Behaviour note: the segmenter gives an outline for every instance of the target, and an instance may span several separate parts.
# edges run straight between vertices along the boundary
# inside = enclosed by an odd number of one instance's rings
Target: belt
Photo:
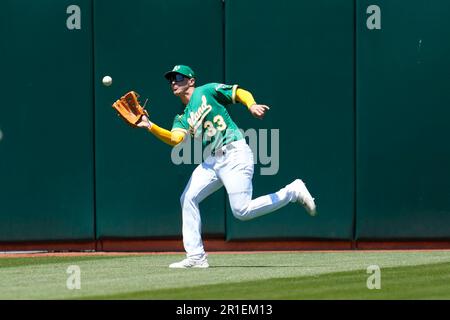
[[[236,148],[236,145],[243,144],[241,143],[246,143],[244,139],[240,139],[231,142],[219,148],[212,151],[211,154],[214,156],[222,156],[226,154],[229,151]]]

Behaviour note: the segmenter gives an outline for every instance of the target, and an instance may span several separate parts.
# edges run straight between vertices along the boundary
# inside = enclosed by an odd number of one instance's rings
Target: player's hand
[[[252,115],[257,118],[262,119],[264,116],[266,112],[266,111],[270,109],[267,105],[265,105],[253,104],[249,109]]]
[[[142,128],[146,128],[150,129],[151,127],[151,123],[147,116],[145,115],[143,115],[140,122],[137,125],[137,126]]]

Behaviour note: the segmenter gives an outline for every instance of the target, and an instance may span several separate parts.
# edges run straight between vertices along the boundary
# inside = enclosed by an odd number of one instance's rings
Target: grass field
[[[87,255],[83,256],[62,256],[18,258],[10,258],[0,257],[0,299],[168,299],[176,300],[199,299],[246,299],[412,299],[450,299],[450,251],[405,251],[379,252],[348,251],[340,252],[250,253],[218,254],[209,254],[210,269],[168,269],[167,265],[184,257],[180,254],[151,254],[120,256]],[[66,285],[68,277],[67,268],[72,265],[78,265],[81,271],[81,289],[69,290]],[[381,288],[369,290],[366,283],[371,274],[366,272],[369,265],[378,265],[381,271]]]

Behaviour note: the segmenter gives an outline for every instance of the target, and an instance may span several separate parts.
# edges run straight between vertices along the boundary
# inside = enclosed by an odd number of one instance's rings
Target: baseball
[[[108,86],[110,86],[112,83],[112,78],[110,76],[106,76],[104,77],[103,77],[102,81],[103,85]]]

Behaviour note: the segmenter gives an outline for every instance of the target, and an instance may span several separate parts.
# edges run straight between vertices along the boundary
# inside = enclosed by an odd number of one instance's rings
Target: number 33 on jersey
[[[229,85],[214,83],[210,83],[199,87],[195,88],[191,98],[185,109],[183,114],[176,116],[173,123],[172,131],[182,131],[186,133],[190,133],[192,137],[197,138],[202,137],[203,148],[211,144],[212,150],[229,143],[243,138],[242,134],[234,122],[229,115],[226,106],[236,103],[235,98],[236,92],[238,85]]]

